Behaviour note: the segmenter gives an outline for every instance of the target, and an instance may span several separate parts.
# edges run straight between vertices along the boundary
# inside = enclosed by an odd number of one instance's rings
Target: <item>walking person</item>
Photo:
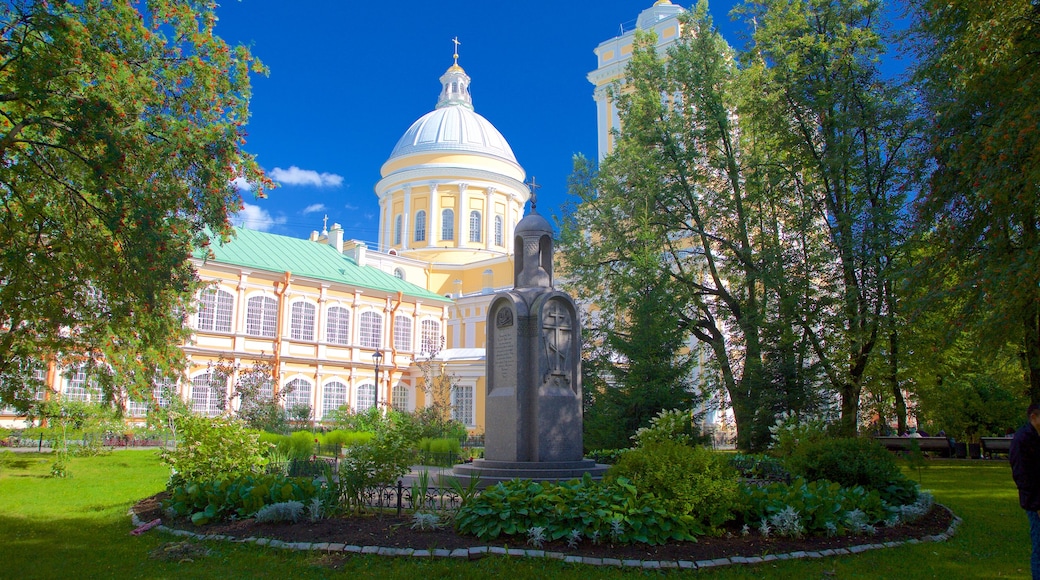
[[[1027,409],[1028,422],[1015,433],[1010,445],[1009,457],[1012,469],[1012,474],[1019,493],[1020,506],[1026,511],[1030,526],[1030,535],[1032,544],[1031,569],[1033,580],[1040,580],[1040,506],[1040,405],[1033,403]]]

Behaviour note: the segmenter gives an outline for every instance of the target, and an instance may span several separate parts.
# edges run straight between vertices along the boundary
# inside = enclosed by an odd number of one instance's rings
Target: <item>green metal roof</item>
[[[196,250],[193,256],[200,260],[280,273],[288,271],[297,276],[338,283],[395,294],[399,292],[411,297],[442,302],[451,302],[447,298],[372,267],[359,265],[352,259],[338,252],[328,244],[236,227],[234,238],[225,245],[215,238],[209,249],[215,257],[209,259],[205,250]]]

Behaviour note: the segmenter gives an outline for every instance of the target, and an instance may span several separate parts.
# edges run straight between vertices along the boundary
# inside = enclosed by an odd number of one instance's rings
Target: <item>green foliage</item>
[[[524,536],[533,527],[543,527],[546,540],[558,540],[578,529],[582,536],[593,541],[613,541],[623,543],[661,544],[671,540],[692,541],[699,528],[693,518],[669,512],[664,503],[652,494],[642,493],[626,479],[618,478],[611,482],[595,482],[587,475],[582,479],[556,484],[514,480],[487,488],[479,495],[464,502],[455,517],[456,528],[462,533],[475,535],[483,540],[505,536]]]
[[[373,487],[389,485],[408,472],[414,459],[414,443],[408,438],[410,423],[404,420],[384,424],[369,442],[355,445],[349,448],[340,463],[339,477],[345,499],[357,510],[363,510],[363,492]]]
[[[730,463],[740,476],[747,479],[781,481],[790,480],[790,474],[782,461],[773,457],[762,455],[752,455],[739,453],[729,456]]]
[[[317,435],[320,445],[324,448],[340,449],[371,441],[375,434],[374,432],[357,432],[338,429]]]
[[[690,410],[671,409],[673,410],[661,410],[650,422],[649,426],[641,428],[632,436],[633,443],[640,447],[650,444],[671,441],[686,445],[690,445],[703,442],[704,437],[695,426],[693,414]]]
[[[587,458],[591,459],[597,463],[611,465],[615,464],[623,453],[627,452],[630,449],[627,448],[623,449],[604,449],[592,450],[585,454]]]
[[[795,453],[786,460],[790,472],[809,481],[828,480],[849,488],[861,486],[869,490],[879,492],[884,500],[891,505],[901,505],[913,502],[917,496],[916,485],[901,472],[892,454],[876,442],[867,438],[829,438],[800,445]]]
[[[262,472],[267,461],[266,452],[271,448],[270,444],[260,442],[258,433],[251,431],[240,421],[227,417],[206,418],[194,415],[183,415],[174,418],[179,438],[177,447],[173,449],[162,449],[159,453],[161,460],[174,470],[176,476],[170,480],[174,484],[180,481],[194,483],[220,479],[230,479]]]
[[[30,418],[48,422],[48,427],[43,430],[44,436],[52,442],[54,457],[51,473],[51,477],[62,478],[71,476],[68,466],[71,454],[87,456],[102,454],[102,438],[105,432],[114,426],[116,419],[113,411],[110,407],[81,401],[66,400],[60,397],[32,405],[30,409]],[[80,438],[79,445],[74,449],[70,447],[70,439],[74,434]]]
[[[648,444],[624,453],[608,472],[606,478],[610,482],[623,477],[642,492],[652,493],[659,498],[669,513],[691,517],[697,522],[709,528],[716,528],[732,518],[738,491],[735,473],[722,455],[702,447],[692,447],[669,441]]]
[[[844,489],[840,484],[822,480],[809,482],[800,477],[791,483],[776,483],[761,487],[753,485],[742,486],[743,506],[742,519],[749,526],[758,526],[765,520],[768,524],[778,514],[787,510],[795,512],[802,531],[811,535],[840,535],[848,532],[853,524],[853,531],[864,531],[864,525],[873,526],[880,525],[890,520],[895,512],[889,509],[876,490],[867,490],[859,486]],[[849,513],[857,510],[862,514],[862,521],[856,516],[850,521]]]
[[[833,436],[832,430],[827,422],[822,419],[816,418],[803,419],[793,414],[783,413],[775,425],[769,429],[773,439],[768,451],[775,457],[785,458],[793,455],[800,445],[817,442]]]
[[[435,439],[427,438],[422,438],[419,443],[419,450],[434,453],[455,453],[457,456],[461,451],[461,445],[458,439],[444,438],[439,438]]]
[[[199,284],[191,257],[196,250],[204,257],[211,235],[219,239],[232,235],[228,213],[240,210],[241,196],[233,180],[241,178],[253,185],[258,196],[272,185],[242,145],[250,95],[250,75],[264,69],[245,46],[230,46],[214,34],[216,4],[190,0],[49,2],[13,0],[0,4],[0,95],[0,237],[4,242],[0,268],[0,401],[25,408],[41,384],[28,379],[41,357],[56,356],[61,367],[84,365],[107,402],[151,392],[156,378],[183,370],[185,355],[179,346],[191,331],[183,323]],[[70,232],[75,232],[76,243],[67,243]]]
[[[211,366],[215,383],[220,384],[227,384],[233,380],[227,400],[221,402],[224,409],[235,409],[234,414],[252,429],[274,433],[287,433],[289,429],[288,414],[282,405],[292,389],[288,384],[276,393],[273,388],[272,375],[273,367],[271,362],[264,360],[256,360],[251,367],[245,367],[222,356],[217,362]],[[232,404],[237,400],[237,405]]]
[[[170,488],[170,496],[163,504],[164,508],[171,509],[177,516],[190,517],[193,524],[203,525],[213,521],[249,517],[265,506],[290,501],[306,502],[317,495],[318,489],[310,479],[285,477],[281,475],[245,475],[236,477],[198,481],[187,481]]]
[[[1012,393],[1023,389],[1029,402],[1040,402],[1040,268],[1037,261],[1040,250],[1040,195],[1040,131],[1036,131],[1040,110],[1040,71],[1036,57],[1040,49],[1036,1],[1010,0],[999,2],[974,2],[966,0],[916,0],[910,4],[915,18],[913,47],[919,57],[914,70],[921,100],[929,123],[921,151],[931,171],[918,199],[916,229],[933,248],[934,257],[920,262],[913,284],[928,290],[925,300],[932,305],[945,304],[947,329],[956,341],[963,331],[972,349],[984,355],[1008,350],[1020,371],[1009,385]]]

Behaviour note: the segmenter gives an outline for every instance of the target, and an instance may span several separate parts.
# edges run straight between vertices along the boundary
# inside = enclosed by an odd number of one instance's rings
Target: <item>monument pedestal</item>
[[[453,469],[453,477],[457,479],[465,486],[472,480],[476,479],[480,488],[515,479],[522,479],[537,482],[556,482],[582,478],[587,472],[595,480],[601,480],[609,465],[598,464],[588,458],[577,461],[561,461],[515,462],[478,459],[471,463],[456,465]]]

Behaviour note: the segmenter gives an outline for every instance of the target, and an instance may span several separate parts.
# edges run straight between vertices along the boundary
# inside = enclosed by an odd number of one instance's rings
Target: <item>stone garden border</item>
[[[648,569],[673,569],[694,570],[741,564],[757,564],[766,562],[856,554],[871,550],[898,547],[906,545],[930,542],[944,542],[955,534],[963,520],[942,504],[935,504],[936,508],[945,509],[953,518],[945,533],[904,540],[858,545],[842,548],[747,557],[739,556],[709,560],[692,561],[680,560],[676,561],[638,560],[586,557],[535,549],[520,549],[485,546],[455,549],[418,550],[410,548],[392,548],[373,546],[362,546],[331,543],[286,542],[256,537],[239,538],[225,535],[205,535],[158,524],[154,528],[172,535],[205,541],[227,541],[235,543],[251,543],[261,546],[301,551],[340,552],[351,554],[373,554],[381,556],[427,558],[447,558],[457,560],[476,560],[488,555],[500,555],[551,559],[576,564]],[[129,515],[135,528],[146,524],[131,510]]]

